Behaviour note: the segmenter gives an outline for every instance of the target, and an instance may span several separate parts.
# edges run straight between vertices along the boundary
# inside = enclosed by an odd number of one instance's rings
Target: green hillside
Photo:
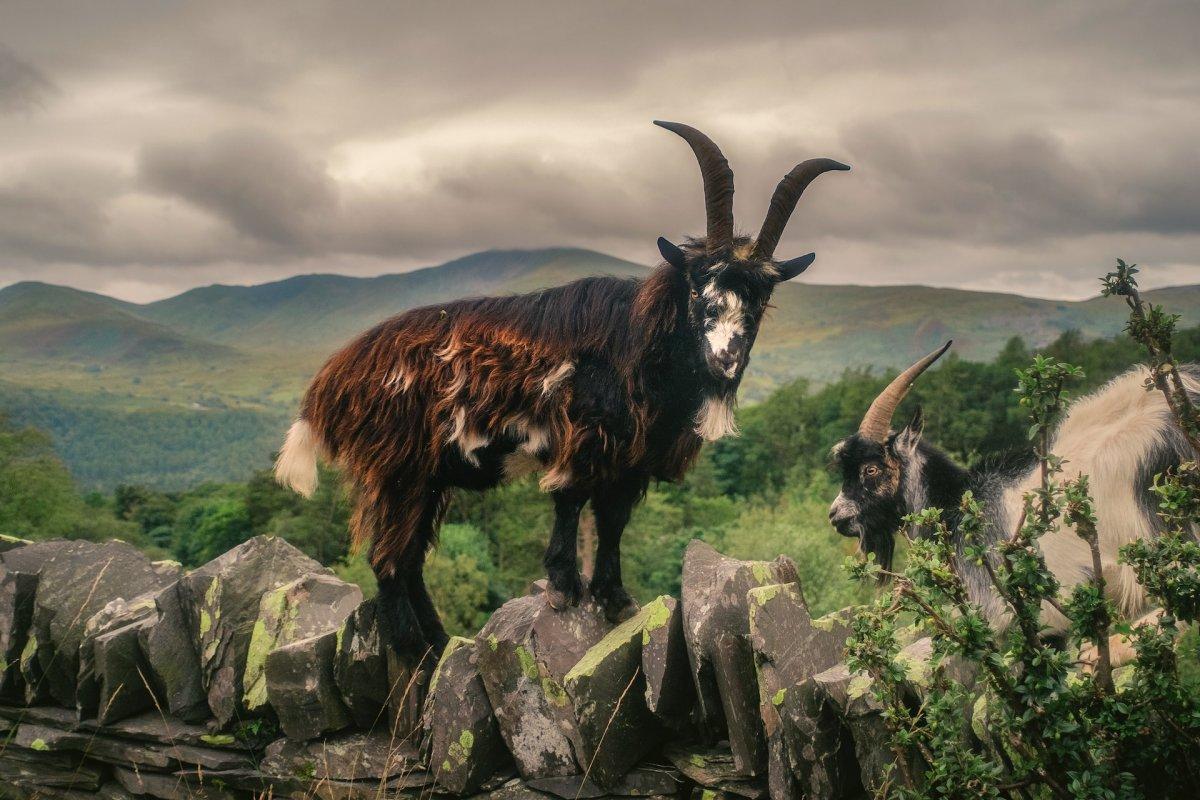
[[[6,287],[0,294],[0,359],[54,361],[94,366],[120,364],[136,366],[158,366],[175,361],[201,362],[239,357],[235,350],[198,339],[144,317],[137,306],[103,296],[63,287],[28,282]]]
[[[50,430],[69,465],[87,488],[107,488],[130,479],[161,488],[189,485],[199,480],[238,478],[266,465],[308,379],[332,350],[360,331],[405,309],[467,296],[529,291],[593,275],[643,275],[646,267],[590,251],[565,248],[523,251],[489,251],[413,272],[368,278],[312,274],[255,286],[207,286],[143,306],[60,286],[23,282],[0,290],[0,411]],[[1013,335],[1037,347],[1074,328],[1089,338],[1118,334],[1125,321],[1124,305],[1110,298],[1071,302],[919,286],[867,287],[790,283],[780,287],[762,331],[743,388],[743,401],[753,402],[798,376],[823,384],[856,367],[896,368],[948,338],[956,339],[955,353],[972,360],[990,360]],[[1183,317],[1185,327],[1200,321],[1200,285],[1147,293]]]
[[[518,293],[556,285],[592,275],[644,275],[645,267],[590,251],[564,249],[526,251],[490,251],[461,258],[437,267],[372,278],[356,278],[333,275],[307,275],[252,287],[214,286],[200,288],[138,308],[138,314],[201,338],[248,348],[268,350],[309,349],[327,351],[381,320],[407,309],[464,297],[503,293]]]

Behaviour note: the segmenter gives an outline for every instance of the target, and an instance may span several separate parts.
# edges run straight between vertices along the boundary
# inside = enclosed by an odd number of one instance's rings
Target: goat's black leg
[[[582,584],[577,570],[576,555],[579,517],[587,495],[576,489],[566,489],[553,492],[555,519],[552,535],[544,556],[544,563],[548,578],[547,599],[551,606],[558,610],[578,604],[582,594]]]
[[[446,505],[447,496],[441,488],[431,488],[424,497],[425,502],[418,521],[410,556],[405,565],[405,571],[408,576],[406,585],[409,603],[419,624],[425,642],[433,659],[439,659],[449,639],[428,590],[423,574],[427,551],[436,542],[438,528]]]
[[[594,573],[591,586],[592,596],[602,605],[609,620],[615,622],[629,617],[636,608],[636,604],[623,586],[620,553],[620,539],[629,520],[633,508],[645,492],[647,483],[643,478],[630,476],[615,484],[603,487],[593,494],[592,506],[595,517],[598,541]]]
[[[409,584],[411,576],[398,569],[392,576],[381,576],[377,570],[377,580],[379,591],[378,606],[381,616],[383,632],[397,656],[412,663],[418,663],[430,647],[424,636],[410,598]]]
[[[425,638],[432,651],[432,655],[436,660],[440,658],[449,640],[423,578],[423,571],[416,571],[408,583],[409,598]]]

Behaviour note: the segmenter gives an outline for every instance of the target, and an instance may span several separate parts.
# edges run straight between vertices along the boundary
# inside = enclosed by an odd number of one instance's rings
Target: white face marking
[[[734,414],[733,402],[732,398],[714,397],[706,397],[695,417],[695,431],[699,436],[707,441],[714,441],[729,435],[736,435],[738,431]]]
[[[725,292],[717,299],[717,292],[711,284],[705,290],[705,295],[716,300],[714,304],[719,309],[716,321],[706,334],[706,339],[713,355],[718,358],[727,354],[731,343],[736,337],[744,337],[745,331],[743,309],[741,298],[735,292]],[[735,362],[725,369],[725,376],[729,378],[735,377],[739,364]]]
[[[856,503],[846,498],[840,491],[838,495],[831,505],[830,510],[830,517],[832,521],[842,520],[852,518],[858,515],[859,509]]]

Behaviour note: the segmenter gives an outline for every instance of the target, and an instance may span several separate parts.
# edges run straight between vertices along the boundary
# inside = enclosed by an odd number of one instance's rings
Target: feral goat
[[[356,544],[370,543],[369,558],[379,582],[381,607],[396,651],[417,658],[428,648],[439,654],[447,638],[421,574],[452,488],[483,490],[529,470],[544,470],[540,486],[554,497],[555,522],[545,557],[549,601],[558,610],[579,601],[583,586],[576,570],[577,525],[583,505],[591,500],[598,540],[591,594],[614,620],[626,615],[633,603],[622,585],[618,540],[651,479],[680,480],[703,444],[733,432],[735,395],[774,286],[803,272],[815,256],[776,262],[773,252],[803,190],[822,172],[849,168],[831,159],[813,159],[798,165],[779,183],[757,239],[733,235],[733,174],[720,150],[707,136],[684,124],[659,123],[688,142],[701,166],[707,217],[707,236],[677,246],[661,238],[658,244],[665,261],[644,280],[596,277],[525,295],[464,300],[408,311],[381,323],[332,356],[310,385],[276,464],[277,480],[307,495],[315,488],[317,454],[339,466],[358,489],[351,531]]]
[[[872,553],[885,568],[890,568],[896,535],[904,515],[930,507],[941,508],[950,530],[957,531],[961,496],[969,489],[983,505],[987,522],[984,535],[990,546],[1011,533],[1021,518],[1024,494],[1040,485],[1039,470],[1031,452],[1020,458],[993,458],[980,469],[966,470],[922,439],[923,419],[919,408],[911,422],[897,433],[891,429],[892,416],[914,381],[950,347],[949,342],[899,374],[871,405],[856,433],[834,445],[833,457],[842,479],[841,490],[828,512],[830,521],[841,535],[859,538],[863,552]],[[1145,389],[1148,371],[1141,365],[1117,377],[1097,391],[1072,403],[1053,436],[1051,450],[1063,460],[1063,480],[1087,474],[1098,520],[1097,535],[1107,593],[1125,619],[1133,619],[1149,612],[1148,600],[1131,567],[1117,562],[1120,546],[1138,539],[1152,537],[1162,531],[1150,489],[1155,475],[1196,457],[1161,393]],[[1090,549],[1065,523],[1038,540],[1048,567],[1066,592],[1094,573]],[[984,566],[963,558],[964,579],[970,597],[996,626],[1006,624],[1006,606],[993,588]],[[1069,622],[1049,605],[1042,614],[1050,636],[1062,636]],[[1180,370],[1188,392],[1200,395],[1200,369],[1191,364]]]

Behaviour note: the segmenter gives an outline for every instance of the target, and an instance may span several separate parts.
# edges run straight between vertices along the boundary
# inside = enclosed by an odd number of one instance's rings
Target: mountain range
[[[171,487],[203,480],[238,478],[265,464],[308,378],[328,354],[357,333],[401,310],[467,296],[531,291],[592,275],[641,276],[647,267],[587,250],[561,249],[486,251],[423,270],[365,278],[321,274],[250,286],[212,285],[148,304],[136,304],[67,287],[29,281],[0,289],[0,410],[20,422],[46,427],[79,480],[88,487],[107,488],[124,481]],[[948,338],[955,338],[955,353],[967,359],[990,359],[1013,335],[1037,346],[1072,328],[1089,337],[1111,336],[1121,330],[1127,313],[1119,300],[1099,298],[1076,302],[920,286],[817,285],[791,282],[778,287],[743,386],[743,400],[753,401],[795,377],[827,382],[852,367],[899,368]],[[1200,284],[1148,292],[1148,298],[1183,316],[1183,325],[1196,325],[1200,304]]]

